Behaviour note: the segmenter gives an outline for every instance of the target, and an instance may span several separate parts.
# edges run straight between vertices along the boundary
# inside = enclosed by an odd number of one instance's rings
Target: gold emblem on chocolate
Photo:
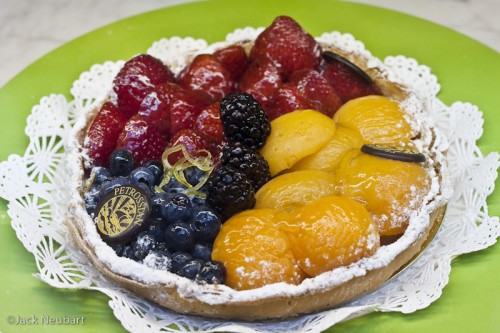
[[[116,188],[102,198],[96,208],[97,229],[104,241],[116,244],[124,243],[131,239],[142,227],[149,216],[150,208],[150,203],[149,196],[144,190],[139,187],[131,185],[124,185]]]

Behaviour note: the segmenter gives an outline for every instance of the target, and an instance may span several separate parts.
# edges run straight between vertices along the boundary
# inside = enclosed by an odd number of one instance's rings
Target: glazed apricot
[[[359,149],[363,143],[363,138],[357,130],[352,129],[342,126],[338,126],[332,139],[322,148],[315,153],[305,157],[295,164],[290,170],[302,170],[311,169],[320,170],[328,172],[335,172],[342,159],[346,154],[349,151],[353,149]]]
[[[222,262],[226,269],[226,285],[237,290],[244,290],[256,288],[269,284],[280,282],[284,282],[292,284],[299,284],[303,279],[305,275],[298,265],[293,255],[290,242],[285,232],[281,231],[277,226],[278,222],[289,218],[286,213],[271,209],[252,209],[238,214],[232,217],[224,223],[214,243],[212,255],[212,259]]]
[[[420,164],[393,160],[357,152],[348,154],[342,161],[336,174],[338,189],[341,195],[364,203],[378,225],[380,234],[386,236],[397,235],[403,233],[407,226],[411,212],[420,207],[426,194],[428,193],[430,185],[430,179],[426,171]]]
[[[301,268],[310,276],[314,276],[338,267],[348,265],[365,257],[373,255],[380,245],[380,240],[377,226],[369,213],[363,205],[351,199],[338,196],[326,196],[299,208],[292,213],[289,220],[281,222],[280,228],[286,231],[292,245],[292,250]]]
[[[357,98],[349,101],[342,106],[336,113],[333,118],[336,123],[341,126],[356,130],[361,134],[365,143],[379,144],[402,145],[407,144],[414,135],[409,124],[405,118],[405,114],[398,104],[386,97],[373,95]]]
[[[288,173],[275,177],[264,185],[255,195],[256,203],[255,208],[272,208],[280,210],[284,210],[289,212],[299,207],[309,203],[324,196],[336,195],[336,187],[335,176],[327,172],[316,170],[302,170]]]

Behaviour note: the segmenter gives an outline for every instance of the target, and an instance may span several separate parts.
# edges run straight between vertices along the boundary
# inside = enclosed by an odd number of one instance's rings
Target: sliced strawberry
[[[285,16],[280,16],[274,19],[272,24],[261,33],[257,38],[250,54],[250,59],[253,60],[260,58],[268,58],[273,61],[276,66],[281,67],[285,75],[287,75],[295,71],[303,69],[314,69],[319,68],[321,48],[311,35],[306,32],[296,21],[289,17]]]
[[[184,88],[191,90],[200,90],[206,92],[212,97],[214,101],[218,101],[231,92],[235,88],[235,83],[231,76],[230,72],[212,55],[206,54],[202,54],[195,57],[191,63],[181,71],[178,81],[179,85]]]
[[[220,102],[215,102],[199,114],[194,124],[193,129],[199,133],[206,141],[211,143],[218,144],[222,143],[223,139],[223,130],[219,112]]]
[[[236,45],[232,45],[214,52],[214,55],[219,62],[231,73],[232,78],[236,81],[238,81],[247,69],[249,61],[245,51],[242,46]]]
[[[266,58],[261,59],[257,59],[251,63],[249,67],[239,82],[239,90],[250,94],[260,103],[264,110],[268,110],[271,106],[272,98],[275,93],[282,86],[281,71],[275,66],[273,62]]]
[[[336,61],[329,62],[326,62],[322,65],[321,74],[338,94],[342,101],[344,103],[352,99],[369,95],[380,95],[379,89],[373,84],[368,82],[354,71],[346,65]]]
[[[272,120],[284,114],[300,109],[307,109],[308,105],[302,94],[296,86],[288,83],[285,83],[277,92],[274,97],[272,109],[266,110],[266,114],[267,114],[270,120]]]
[[[169,101],[165,95],[162,90],[162,85],[155,87],[152,92],[151,92],[144,98],[139,107],[138,115],[142,115],[148,123],[153,124],[162,134],[170,135],[171,123],[170,116]]]
[[[174,82],[175,79],[173,73],[158,59],[146,54],[141,54],[126,62],[115,78],[113,84],[114,91],[117,95],[118,105],[119,109],[128,117],[130,117],[138,112],[140,104],[146,95],[151,92],[156,85],[166,82]]]
[[[132,152],[136,166],[139,166],[150,160],[161,160],[161,157],[167,143],[167,141],[164,135],[158,131],[156,127],[148,122],[142,115],[136,115],[128,120],[118,137],[117,148],[125,148]]]
[[[172,137],[180,130],[192,128],[195,121],[199,114],[207,107],[211,104],[212,98],[207,94],[202,91],[191,91],[172,83],[167,83],[160,86],[161,91],[160,93],[167,102],[170,124],[170,136]]]
[[[199,133],[192,129],[185,129],[176,133],[171,139],[168,144],[167,148],[173,147],[179,145],[183,145],[190,156],[195,157],[204,156],[208,155],[202,150],[208,150],[209,144],[203,139]],[[168,160],[171,165],[175,164],[177,161],[183,157],[183,153],[179,151],[170,154]]]
[[[334,89],[329,85],[328,81],[317,72],[313,70],[302,70],[292,74],[290,78],[290,84],[295,85],[307,103],[308,108],[319,111],[331,117],[339,109],[342,104],[341,100]]]
[[[103,166],[107,167],[109,162],[109,157],[115,148],[119,134],[127,120],[125,116],[118,110],[117,106],[110,102],[106,102],[101,107],[93,121],[87,133],[87,135],[84,141],[84,148],[85,148],[93,166]]]

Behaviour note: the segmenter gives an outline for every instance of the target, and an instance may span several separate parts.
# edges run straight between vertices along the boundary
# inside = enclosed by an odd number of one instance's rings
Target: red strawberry
[[[212,98],[202,91],[191,91],[172,83],[167,83],[160,86],[162,97],[167,101],[170,123],[170,137],[174,136],[180,130],[192,128],[195,121],[198,116],[211,102]]]
[[[239,80],[246,70],[248,66],[248,58],[245,51],[242,46],[236,45],[232,45],[214,52],[214,55],[219,62],[230,72],[233,79],[237,81]]]
[[[162,91],[162,85],[156,87],[144,98],[139,107],[138,115],[143,116],[145,120],[149,123],[154,125],[161,133],[169,135],[170,133],[171,125],[169,105],[169,102],[165,95]]]
[[[272,120],[282,115],[298,109],[307,109],[308,105],[306,101],[301,93],[297,87],[286,82],[277,92],[274,97],[272,109],[266,110],[266,113],[271,121]]]
[[[362,77],[350,68],[343,64],[337,61],[331,61],[322,65],[321,72],[322,75],[336,92],[344,103],[352,99],[369,95],[379,95],[380,92],[376,86],[368,82]]]
[[[298,23],[291,18],[286,16],[280,16],[274,19],[272,24],[261,33],[257,38],[250,54],[250,59],[253,60],[260,58],[268,58],[273,61],[275,65],[282,68],[283,72],[287,75],[295,71],[303,69],[314,69],[319,67],[321,48],[311,35],[306,32]]]
[[[200,90],[206,92],[215,100],[220,100],[234,89],[235,83],[231,76],[230,72],[212,55],[206,54],[202,54],[195,57],[191,63],[181,72],[178,81],[181,87],[192,90]]]
[[[117,144],[117,148],[124,148],[129,150],[133,155],[136,166],[139,166],[150,160],[161,160],[161,158],[167,142],[164,135],[158,131],[156,127],[148,122],[142,115],[135,115],[127,121],[119,136]]]
[[[115,148],[119,134],[127,120],[125,116],[118,110],[117,106],[110,102],[106,102],[101,107],[93,121],[87,133],[84,143],[84,148],[87,149],[87,153],[91,160],[92,166],[103,166],[107,167],[109,162],[109,157]]]
[[[257,59],[251,63],[249,67],[239,82],[239,90],[250,94],[260,103],[264,110],[270,109],[271,105],[272,97],[281,86],[282,85],[281,74],[280,70],[267,58],[263,58],[261,59]]]
[[[202,152],[202,150],[208,150],[208,145],[206,141],[201,137],[199,133],[192,129],[185,129],[176,133],[171,139],[168,144],[167,148],[173,147],[179,145],[183,145],[189,155],[193,157],[206,156],[206,153]],[[185,155],[180,151],[169,154],[168,160],[171,165],[175,164],[175,163]]]
[[[156,85],[166,82],[173,82],[175,79],[173,73],[158,59],[146,54],[141,54],[126,62],[115,78],[113,84],[113,89],[117,95],[119,110],[129,117],[137,113],[140,104],[146,95],[151,92]]]
[[[342,101],[333,88],[329,85],[328,81],[317,72],[313,70],[302,70],[292,74],[290,78],[290,83],[296,86],[305,100],[307,101],[308,108],[319,111],[331,117],[338,109],[342,105]]]
[[[215,102],[206,109],[200,113],[195,122],[193,128],[196,131],[208,142],[218,144],[222,143],[223,139],[223,130],[219,112],[220,102]]]

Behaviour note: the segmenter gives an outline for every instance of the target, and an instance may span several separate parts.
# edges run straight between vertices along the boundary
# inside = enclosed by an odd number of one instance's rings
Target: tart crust
[[[374,269],[367,269],[365,274],[353,277],[342,283],[325,287],[309,289],[305,292],[291,296],[284,293],[278,293],[256,298],[229,298],[224,302],[208,302],[204,299],[189,295],[185,290],[181,292],[178,284],[160,283],[145,283],[128,276],[118,273],[107,264],[100,260],[95,247],[86,235],[85,229],[93,222],[85,211],[82,198],[85,186],[83,167],[84,163],[83,144],[85,134],[93,119],[97,110],[93,110],[85,115],[84,125],[75,134],[74,163],[79,165],[80,173],[72,176],[79,194],[79,200],[72,200],[66,222],[76,243],[85,253],[96,268],[106,276],[120,285],[164,307],[180,313],[226,319],[257,320],[285,318],[332,308],[378,288],[404,267],[410,264],[433,237],[443,218],[446,206],[440,206],[431,213],[428,224],[411,243],[410,245],[396,255],[387,265]],[[389,81],[383,70],[377,67],[369,67],[367,58],[357,54],[348,53],[334,46],[322,44],[323,50],[330,50],[347,58],[367,73],[381,90],[384,95],[401,103],[411,94],[400,84]],[[432,166],[440,180],[438,184],[442,185],[441,166],[439,162]],[[214,294],[224,293],[226,286],[210,286]],[[249,52],[254,42],[247,41],[240,44]],[[184,284],[195,283],[175,275],[177,279],[184,280]],[[117,257],[116,260],[129,260]],[[442,187],[437,194],[442,194]],[[168,272],[163,273],[173,275]]]

